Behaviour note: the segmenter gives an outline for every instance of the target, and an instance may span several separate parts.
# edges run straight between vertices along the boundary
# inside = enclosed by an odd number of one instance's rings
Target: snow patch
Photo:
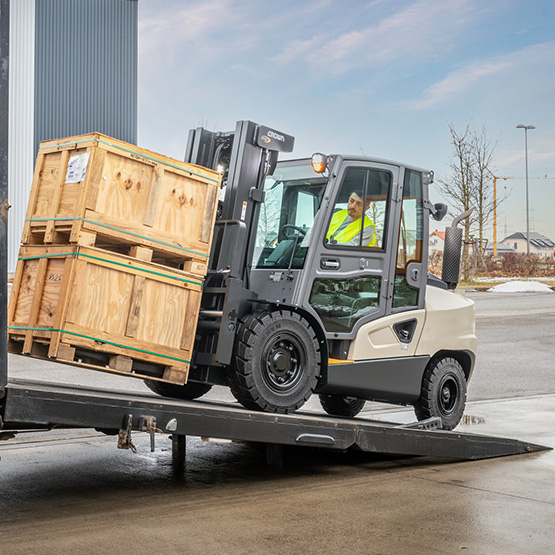
[[[553,293],[553,290],[548,285],[534,281],[511,281],[506,283],[500,284],[488,289],[489,292],[508,293],[532,292]]]
[[[486,283],[491,282],[504,281],[502,282],[511,281],[523,281],[523,278],[519,277],[512,277],[504,276],[502,277],[479,277],[475,278],[476,281]],[[528,278],[524,278],[524,280],[529,281],[535,281],[540,282],[545,281],[549,282],[554,281],[555,277],[536,277],[532,279]]]

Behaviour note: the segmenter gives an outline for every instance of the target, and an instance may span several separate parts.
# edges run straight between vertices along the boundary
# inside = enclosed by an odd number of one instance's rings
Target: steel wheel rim
[[[440,382],[438,390],[438,401],[440,410],[443,415],[449,415],[454,412],[458,402],[459,394],[459,386],[457,380],[451,375],[446,375]]]
[[[306,360],[304,349],[300,341],[290,333],[278,333],[269,340],[262,356],[261,367],[263,380],[270,389],[277,393],[287,393],[294,389],[301,381],[304,371],[305,360]]]

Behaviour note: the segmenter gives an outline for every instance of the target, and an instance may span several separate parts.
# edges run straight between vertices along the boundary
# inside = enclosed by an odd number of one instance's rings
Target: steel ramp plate
[[[390,430],[380,430],[373,427],[365,427],[358,432],[357,445],[363,451],[387,454],[396,454],[430,456],[452,458],[468,460],[474,460],[551,450],[551,448],[514,439],[464,433],[453,431],[437,430],[397,429],[394,434]]]
[[[6,389],[4,417],[5,429],[16,429],[20,427],[80,427],[119,430],[130,420],[133,430],[140,430],[144,417],[154,417],[158,428],[167,433],[287,445],[317,446],[334,449],[356,448],[363,451],[388,454],[432,456],[471,460],[543,451],[551,448],[517,440],[450,431],[419,429],[394,423],[361,419],[346,419],[320,415],[298,414],[279,415],[246,410],[238,406],[207,401],[186,401],[166,398],[150,394],[130,394],[110,390],[22,380],[11,380]]]

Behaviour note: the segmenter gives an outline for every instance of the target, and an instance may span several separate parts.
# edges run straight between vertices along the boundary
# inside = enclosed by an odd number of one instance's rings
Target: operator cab
[[[423,263],[423,239],[426,235],[423,200],[429,172],[381,160],[333,155],[326,159],[328,167],[318,174],[314,169],[310,159],[279,162],[273,174],[264,180],[264,198],[254,233],[250,277],[251,288],[258,293],[258,298],[301,307],[320,321],[328,339],[352,340],[361,326],[368,321],[396,312],[423,308],[426,273]]]

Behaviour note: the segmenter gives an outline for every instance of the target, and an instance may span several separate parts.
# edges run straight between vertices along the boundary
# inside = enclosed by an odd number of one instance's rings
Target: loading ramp
[[[131,431],[163,432],[172,434],[174,459],[185,456],[184,442],[185,436],[195,436],[264,443],[274,446],[293,445],[319,447],[340,450],[354,449],[381,454],[444,457],[465,460],[473,460],[543,451],[551,448],[518,440],[437,429],[438,422],[432,421],[417,422],[405,425],[362,418],[348,419],[316,414],[298,413],[282,415],[251,411],[231,404],[206,401],[184,401],[147,394],[127,393],[99,388],[84,387],[11,378],[5,390],[3,432],[34,428],[94,428],[119,433],[120,441],[131,440]]]

